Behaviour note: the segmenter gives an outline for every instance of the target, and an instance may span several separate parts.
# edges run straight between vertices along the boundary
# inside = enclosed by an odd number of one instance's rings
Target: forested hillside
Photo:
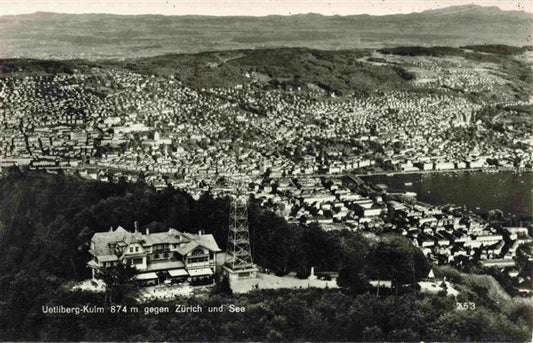
[[[0,208],[0,218],[2,225],[0,240],[0,273],[3,277],[0,286],[5,287],[12,280],[12,276],[22,269],[34,272],[45,271],[62,279],[83,279],[89,277],[89,269],[85,266],[88,259],[88,242],[94,232],[101,232],[120,225],[129,230],[133,230],[134,222],[138,222],[140,228],[150,227],[151,232],[166,230],[170,227],[194,233],[200,230],[213,234],[220,247],[225,248],[227,232],[229,198],[214,198],[206,193],[197,202],[184,192],[170,188],[162,192],[157,192],[142,181],[135,184],[120,182],[116,184],[93,182],[74,177],[35,172],[24,173],[13,168],[0,182],[1,201]],[[341,271],[341,279],[348,287],[352,281],[364,286],[364,281],[378,272],[377,268],[388,268],[387,263],[396,263],[398,268],[398,283],[408,282],[402,272],[411,270],[413,262],[419,279],[425,277],[429,269],[428,263],[419,250],[411,246],[408,241],[400,237],[377,244],[372,244],[358,234],[347,231],[324,232],[317,226],[304,227],[288,223],[273,213],[263,209],[251,202],[249,210],[249,218],[254,260],[260,265],[282,275],[294,270],[306,278],[312,265],[319,271]],[[381,267],[365,259],[368,254],[377,254],[387,262]],[[360,280],[354,280],[349,270],[359,269]],[[383,269],[382,274],[390,273]]]
[[[323,271],[338,271],[341,290],[255,291],[247,295],[236,296],[220,294],[204,298],[180,299],[178,303],[209,305],[236,304],[247,309],[246,313],[194,313],[155,315],[136,314],[120,315],[112,314],[58,315],[42,314],[42,306],[107,305],[103,294],[73,293],[65,287],[70,281],[89,278],[87,245],[92,233],[120,225],[132,231],[134,221],[138,221],[141,228],[149,225],[152,230],[164,230],[170,226],[192,232],[202,229],[213,234],[221,247],[225,248],[228,199],[213,199],[208,193],[196,201],[184,192],[170,189],[159,193],[141,181],[135,184],[121,182],[114,184],[91,182],[76,177],[10,169],[0,182],[0,336],[3,340],[88,341],[107,340],[194,341],[335,340],[342,341],[365,340],[491,340],[519,341],[527,338],[530,312],[519,306],[507,306],[504,311],[495,299],[485,297],[491,285],[478,284],[474,287],[459,279],[465,291],[457,301],[472,301],[479,305],[475,311],[457,312],[454,299],[438,295],[422,296],[414,291],[412,283],[426,276],[430,266],[421,253],[400,237],[390,237],[379,243],[371,242],[359,235],[348,231],[326,232],[317,227],[302,227],[289,224],[279,217],[252,204],[250,208],[250,224],[254,261],[280,275],[293,271],[306,278],[311,266]],[[367,281],[385,274],[393,281],[393,291],[376,297]],[[133,304],[133,300],[127,295],[119,300],[124,304]]]

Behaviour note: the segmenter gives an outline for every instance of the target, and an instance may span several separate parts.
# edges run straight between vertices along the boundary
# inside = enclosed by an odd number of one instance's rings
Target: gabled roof
[[[104,232],[98,232],[94,234],[91,240],[94,244],[94,246],[92,250],[92,254],[96,256],[109,255],[115,255],[115,251],[111,250],[110,244],[124,242],[131,233],[130,233],[120,226],[114,231]]]
[[[138,243],[145,247],[160,244],[172,244],[185,243],[185,245],[176,249],[180,254],[185,255],[197,247],[201,246],[211,251],[216,252],[221,251],[214,238],[211,234],[205,235],[199,235],[187,233],[183,233],[171,228],[167,231],[149,234],[144,234],[137,232],[129,232],[120,226],[114,231],[102,232],[98,232],[94,234],[91,240],[94,246],[90,251],[91,254],[98,257],[102,262],[109,261],[115,261],[119,259],[117,255],[118,251],[113,247],[125,247],[133,243]]]
[[[212,234],[205,234],[199,235],[187,233],[183,234],[188,237],[192,240],[196,241],[197,244],[202,246],[212,251],[217,252],[221,251]]]
[[[200,245],[195,241],[191,241],[184,246],[177,249],[178,251],[181,255],[185,255],[193,250]]]

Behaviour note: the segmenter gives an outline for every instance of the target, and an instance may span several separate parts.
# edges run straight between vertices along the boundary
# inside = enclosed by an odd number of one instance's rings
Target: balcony
[[[248,242],[248,240],[246,239],[230,239],[229,242],[233,244],[244,244]]]

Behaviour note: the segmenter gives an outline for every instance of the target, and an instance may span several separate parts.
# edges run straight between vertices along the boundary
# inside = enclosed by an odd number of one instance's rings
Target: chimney
[[[200,236],[204,234],[204,231],[203,230],[199,230],[198,232],[198,236],[199,234]]]
[[[146,235],[149,235],[150,233],[150,231],[148,227],[146,229]]]
[[[134,230],[136,234],[138,231],[138,222],[136,221],[134,221]]]
[[[113,227],[111,226],[110,225],[109,232],[113,232]]]

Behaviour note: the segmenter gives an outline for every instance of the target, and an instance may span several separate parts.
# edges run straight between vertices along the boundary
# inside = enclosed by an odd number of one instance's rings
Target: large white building
[[[180,232],[172,228],[165,232],[151,233],[130,232],[119,226],[116,230],[94,233],[90,243],[90,252],[92,258],[87,265],[92,269],[93,277],[96,278],[102,269],[122,264],[130,264],[138,270],[138,274],[133,279],[146,284],[155,284],[162,280],[182,281],[187,280],[209,279],[214,273],[217,263],[217,253],[221,252],[212,234],[193,234]]]

